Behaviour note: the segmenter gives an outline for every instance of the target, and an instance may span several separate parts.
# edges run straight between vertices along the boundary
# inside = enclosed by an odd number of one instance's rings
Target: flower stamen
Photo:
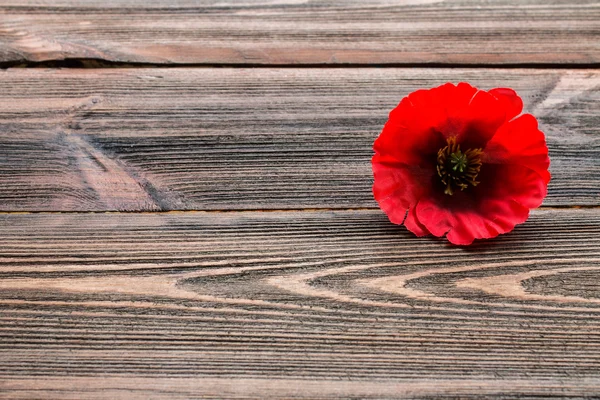
[[[481,159],[482,148],[470,149],[462,152],[454,137],[447,139],[447,145],[438,151],[437,160],[437,171],[440,178],[445,187],[444,194],[453,195],[456,189],[465,190],[469,185],[476,186],[480,183],[476,179],[479,173],[482,164]]]

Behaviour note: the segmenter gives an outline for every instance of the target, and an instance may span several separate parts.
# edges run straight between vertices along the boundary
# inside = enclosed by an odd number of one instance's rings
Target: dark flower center
[[[437,160],[437,171],[440,178],[445,187],[444,193],[452,196],[457,189],[464,190],[470,185],[475,186],[479,184],[476,179],[480,171],[481,165],[481,157],[482,149],[478,148],[472,149],[462,152],[459,144],[457,144],[455,138],[448,138],[446,146],[438,151]]]

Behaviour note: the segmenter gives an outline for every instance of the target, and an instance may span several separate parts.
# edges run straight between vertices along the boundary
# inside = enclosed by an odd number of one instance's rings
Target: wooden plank
[[[72,59],[94,59],[117,62],[171,64],[254,64],[261,65],[328,64],[480,64],[491,65],[514,64],[596,64],[600,62],[600,4],[594,0],[573,1],[561,0],[442,1],[432,0],[332,0],[313,2],[290,0],[250,0],[227,2],[211,0],[160,1],[123,0],[104,2],[89,0],[18,0],[0,5],[0,61],[11,63]]]
[[[461,399],[516,398],[545,398],[578,399],[595,396],[600,388],[596,378],[581,379],[561,378],[559,382],[542,379],[534,379],[485,381],[477,378],[460,380],[414,380],[398,382],[389,379],[377,381],[324,380],[245,378],[186,378],[159,376],[150,378],[101,376],[103,377],[69,377],[11,379],[4,384],[5,398],[0,388],[0,398],[29,400],[35,398],[64,400],[95,399],[130,399],[134,400],[207,398],[212,399],[305,399],[309,400],[358,398],[363,399],[421,399],[442,398],[450,396]]]
[[[392,109],[401,98],[417,88],[435,86],[447,81],[469,81],[482,88],[512,86],[523,96],[527,111],[535,113],[548,137],[553,178],[545,206],[600,205],[600,120],[596,109],[600,98],[600,72],[592,70],[359,69],[222,69],[190,68],[186,69],[21,70],[13,69],[1,72],[0,127],[0,209],[6,211],[31,210],[54,211],[274,209],[377,207],[371,195],[371,146]]]
[[[0,398],[185,398],[206,396],[236,398],[428,398],[445,395],[466,398],[498,397],[586,397],[600,391],[600,293],[596,284],[600,267],[600,210],[535,210],[531,219],[512,233],[467,249],[450,246],[437,239],[416,238],[404,229],[390,224],[380,211],[364,211],[101,214],[5,214],[0,217]]]

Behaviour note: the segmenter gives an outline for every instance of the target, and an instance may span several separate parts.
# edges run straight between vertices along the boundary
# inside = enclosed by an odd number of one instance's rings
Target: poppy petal
[[[537,120],[531,114],[525,114],[504,124],[487,144],[482,155],[482,160],[484,163],[497,164],[514,164],[527,167],[536,172],[543,178],[546,184],[550,181],[548,150],[543,132],[539,131]]]
[[[430,198],[421,199],[417,205],[417,217],[422,224],[436,236],[446,236],[451,243],[459,245],[467,245],[472,243],[475,239],[492,238],[512,230],[514,226],[527,220],[529,213],[529,209],[511,200],[507,201],[493,198],[483,200],[473,208],[451,209],[446,208],[440,203]]]
[[[426,170],[417,167],[400,164],[390,164],[381,156],[375,155],[372,162],[374,175],[373,194],[380,207],[388,216],[392,223],[401,224],[404,222],[407,210],[411,207],[415,205],[418,199],[426,194],[430,189],[431,173]]]
[[[506,112],[497,99],[485,91],[478,91],[474,96],[468,106],[464,111],[464,114],[457,117],[464,121],[465,126],[463,130],[459,135],[457,140],[463,148],[483,148],[488,141],[492,138],[499,128],[506,121]]]
[[[458,132],[462,132],[464,125],[461,119],[478,90],[467,83],[462,82],[457,85],[451,83],[447,83],[438,87],[427,90],[419,90],[410,94],[407,98],[418,113],[413,116],[442,134],[444,139],[454,135]],[[448,125],[453,122],[456,125]]]
[[[488,164],[480,175],[479,179],[483,182],[476,190],[479,198],[490,198],[507,201],[514,201],[528,208],[535,208],[540,206],[547,194],[547,183],[543,177],[535,171],[527,167],[516,164]]]
[[[445,139],[459,134],[463,132],[465,128],[465,122],[462,117],[478,90],[467,83],[462,82],[457,85],[447,83],[439,87],[428,90],[423,90],[415,92],[408,97],[418,108],[425,111],[425,118],[431,121],[437,131],[442,133]]]
[[[425,236],[430,234],[429,230],[422,224],[420,222],[417,217],[416,212],[416,207],[411,207],[406,216],[404,223],[407,229],[419,237]]]
[[[502,106],[506,113],[506,119],[507,121],[512,119],[521,113],[523,109],[523,102],[522,100],[513,89],[507,88],[496,88],[490,90],[489,93],[497,99],[499,100]]]
[[[419,165],[429,160],[431,155],[436,153],[440,146],[444,141],[440,133],[433,128],[433,124],[428,122],[430,119],[423,114],[423,110],[414,106],[408,98],[404,98],[396,108],[390,113],[390,117],[379,136],[376,140],[373,148],[376,153],[382,155],[390,156],[403,163],[411,165]]]
[[[482,148],[506,119],[506,111],[503,103],[487,92],[478,90],[467,83],[462,82],[455,86],[449,83],[429,90],[420,90],[408,96],[408,97],[418,110],[426,110],[426,114],[419,116],[430,124],[446,138],[454,137],[468,148]]]

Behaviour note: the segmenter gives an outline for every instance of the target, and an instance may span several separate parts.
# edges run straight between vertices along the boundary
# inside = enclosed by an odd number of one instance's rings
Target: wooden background
[[[600,397],[600,2],[593,1],[279,0],[219,1],[215,0],[13,0],[0,2],[0,392],[0,399],[288,398],[292,399],[381,398],[575,398]],[[484,89],[500,86],[515,87],[547,136],[553,177],[545,204],[512,233],[462,249],[433,238],[418,238],[389,222],[371,197],[371,146],[392,108],[412,90],[448,82],[468,81]]]

